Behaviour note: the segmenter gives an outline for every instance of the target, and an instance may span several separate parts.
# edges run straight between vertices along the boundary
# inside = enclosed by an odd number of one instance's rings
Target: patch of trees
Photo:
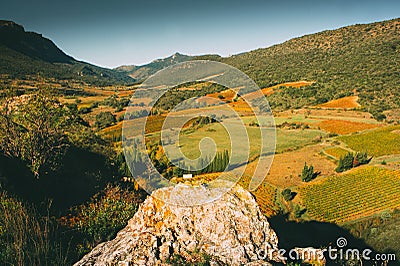
[[[129,120],[142,117],[145,117],[149,115],[149,112],[147,110],[143,109],[140,109],[142,110],[138,110],[133,112],[127,112],[124,117],[124,118]]]
[[[212,161],[209,159],[203,160],[205,159],[200,158],[198,168],[199,168],[203,169],[197,172],[198,173],[205,173],[222,172],[225,170],[229,163],[229,155],[228,150],[224,150],[223,152],[218,152]],[[211,161],[211,163],[210,164],[206,166],[207,161],[208,162]]]
[[[189,166],[185,165],[182,161],[171,162],[163,151],[160,142],[156,142],[152,143],[146,143],[150,159],[157,170],[161,174],[166,178],[169,179],[173,177],[180,177],[184,174],[196,174],[213,173],[222,172],[228,167],[230,158],[228,150],[225,150],[221,152],[217,152],[214,158],[212,160],[210,157],[204,158],[200,158],[196,167],[196,168],[201,170],[191,170]],[[136,169],[136,168],[140,171],[145,171],[145,167],[143,165],[143,161],[141,156],[135,148],[137,144],[133,141],[129,144],[133,147],[131,157],[136,158],[132,164],[131,168]]]
[[[118,164],[114,162],[114,154],[109,144],[94,133],[84,120],[78,114],[76,104],[61,104],[50,90],[40,91],[36,93],[17,98],[13,97],[7,97],[2,100],[0,112],[0,189],[6,189],[30,201],[39,202],[45,199],[52,199],[53,205],[60,209],[72,204],[81,202],[92,195],[119,174],[117,170]]]
[[[122,111],[124,107],[128,106],[130,100],[128,97],[124,97],[119,99],[117,95],[111,95],[111,96],[107,98],[101,102],[101,105],[108,106],[115,108],[116,108],[116,112]]]
[[[299,219],[307,210],[305,208],[301,208],[299,205],[295,205],[293,212],[295,218]]]
[[[190,170],[184,170],[185,168],[189,168],[183,163],[178,163],[179,166],[174,168],[174,170],[173,174],[178,177],[182,176],[184,174],[197,174],[214,173],[223,172],[228,167],[229,163],[229,153],[226,149],[222,152],[218,152],[212,161],[211,158],[205,158],[207,159],[200,158],[197,167],[197,169],[201,169],[202,170],[193,171],[189,169]]]
[[[9,157],[15,157],[20,158],[28,164],[31,170],[38,179],[42,168],[45,164],[53,169],[57,167],[58,160],[65,152],[68,145],[68,135],[73,133],[74,129],[79,126],[83,122],[77,114],[77,110],[76,105],[61,105],[55,97],[44,91],[39,91],[38,93],[29,95],[27,100],[19,99],[13,97],[5,99],[2,103],[2,108],[0,114],[0,149],[3,154]]]
[[[220,92],[227,89],[227,88],[221,85],[213,83],[195,82],[191,82],[182,84],[173,89],[168,91],[157,100],[153,107],[152,113],[157,112],[158,114],[170,111],[176,106],[181,103],[191,98],[195,98],[207,95],[213,93]],[[190,105],[192,108],[196,106],[196,102],[191,102]],[[186,87],[195,88],[190,90],[182,89],[183,88],[188,88]],[[200,102],[197,106],[200,107]]]
[[[308,129],[310,128],[309,125],[301,122],[292,122],[290,123],[286,121],[281,124],[276,126],[277,128],[288,129],[290,130],[295,129]]]
[[[94,102],[88,107],[82,107],[79,109],[79,113],[82,114],[86,114],[92,112],[93,109],[98,107],[99,106],[99,102]]]
[[[195,118],[188,122],[192,125],[190,126],[194,128],[199,128],[209,124],[217,122],[218,121],[214,118],[217,116],[213,115],[210,117],[206,116],[202,116]]]
[[[345,155],[340,157],[337,168],[334,170],[339,173],[345,171],[361,165],[367,164],[371,161],[372,157],[370,158],[368,157],[368,153],[366,152],[360,152],[354,153],[350,152]]]
[[[314,171],[314,167],[312,165],[308,166],[306,162],[303,168],[301,176],[301,180],[304,182],[308,182],[316,178],[321,172],[316,172]]]

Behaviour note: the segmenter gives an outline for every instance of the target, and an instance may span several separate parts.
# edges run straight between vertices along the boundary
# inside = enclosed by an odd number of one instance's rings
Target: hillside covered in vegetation
[[[220,58],[220,61],[236,67],[248,74],[261,87],[266,87],[290,81],[302,80],[315,81],[315,84],[300,90],[294,88],[281,91],[270,96],[269,100],[272,108],[287,109],[300,107],[304,105],[314,105],[351,95],[355,92],[360,98],[360,103],[365,110],[377,116],[384,110],[400,108],[400,65],[400,19],[392,20],[368,24],[349,26],[334,30],[329,30],[293,39],[281,44],[270,47],[236,55],[228,58]]]
[[[85,62],[78,61],[66,54],[60,49],[50,40],[37,33],[31,32],[26,32],[22,26],[10,21],[6,21],[0,20],[0,75],[11,78],[27,78],[38,75],[47,78],[53,78],[59,80],[76,80],[94,84],[103,85],[131,83],[135,81],[122,73],[105,68],[98,67]]]

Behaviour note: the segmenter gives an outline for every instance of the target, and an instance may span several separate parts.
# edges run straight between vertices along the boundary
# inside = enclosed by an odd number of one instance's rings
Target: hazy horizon
[[[124,0],[110,2],[88,1],[82,2],[74,0],[65,3],[47,0],[32,2],[21,0],[0,2],[0,18],[13,21],[24,26],[27,31],[37,32],[50,39],[66,53],[77,59],[105,67],[113,68],[123,65],[142,65],[159,58],[165,58],[177,52],[188,55],[215,54],[227,56],[277,44],[293,38],[326,30],[336,29],[345,26],[399,18],[400,1],[336,1],[332,2],[294,1],[284,1],[280,3],[257,0],[244,2],[218,0],[212,4],[195,1],[187,1],[177,0],[165,2],[160,0],[143,2]]]

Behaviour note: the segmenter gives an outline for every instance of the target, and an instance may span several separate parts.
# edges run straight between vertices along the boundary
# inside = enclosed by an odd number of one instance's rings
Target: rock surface
[[[276,252],[278,248],[278,239],[275,233],[271,228],[266,218],[261,212],[257,204],[251,194],[239,186],[235,186],[219,199],[213,202],[193,207],[182,207],[174,205],[168,205],[154,197],[155,193],[170,194],[177,189],[165,188],[156,191],[147,198],[125,228],[119,232],[115,239],[101,244],[96,247],[80,261],[74,265],[172,265],[173,255],[178,255],[189,263],[196,261],[200,253],[209,256],[211,261],[211,265],[270,265],[267,261],[281,261]]]

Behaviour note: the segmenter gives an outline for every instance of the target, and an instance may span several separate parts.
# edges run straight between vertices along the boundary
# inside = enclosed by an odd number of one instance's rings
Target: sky
[[[231,0],[196,1],[190,0],[147,0],[142,1],[132,0],[71,0],[67,1],[57,0],[0,0],[0,19],[13,21],[24,26],[27,31],[35,31],[50,39],[65,52],[75,58],[101,66],[112,68],[122,65],[139,65],[148,63],[155,59],[167,57],[176,52],[192,55],[207,54],[216,54],[227,56],[281,43],[292,38],[329,29],[360,23],[367,23],[400,17],[400,1],[396,0],[379,1],[363,0],[329,0],[302,0],[293,1],[283,0],[249,0],[245,1]]]

